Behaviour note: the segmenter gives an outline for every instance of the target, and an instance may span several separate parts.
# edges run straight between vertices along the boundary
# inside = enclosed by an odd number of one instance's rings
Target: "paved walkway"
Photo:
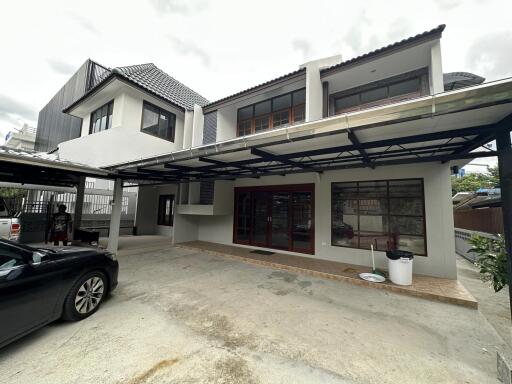
[[[352,284],[391,291],[397,293],[450,303],[476,309],[478,305],[477,301],[459,281],[454,280],[415,275],[411,286],[400,286],[392,283],[388,280],[383,283],[373,283],[359,279],[359,273],[370,272],[370,268],[349,264],[304,257],[294,256],[278,253],[267,255],[252,253],[252,249],[247,248],[200,241],[194,241],[177,244],[177,246],[185,248],[199,250],[233,258],[243,261],[315,276],[348,282]]]
[[[503,348],[503,343],[494,330],[477,310],[392,293],[385,290],[365,289],[355,285],[237,261],[203,252],[174,248],[119,255],[120,270],[118,287],[96,314],[78,323],[56,322],[0,350],[0,376],[5,384],[95,383],[110,384],[222,384],[360,384],[432,383],[500,384],[496,377],[496,350]]]

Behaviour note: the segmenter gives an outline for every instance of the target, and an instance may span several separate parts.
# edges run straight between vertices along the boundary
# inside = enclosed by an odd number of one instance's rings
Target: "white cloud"
[[[257,2],[222,0],[142,0],[132,4],[121,0],[79,0],[73,1],[59,0],[6,2],[2,8],[3,13],[11,15],[0,23],[0,36],[9,37],[2,40],[2,51],[6,59],[0,61],[0,93],[32,110],[29,114],[1,114],[0,131],[10,128],[21,119],[35,120],[33,111],[39,111],[63,85],[68,72],[76,69],[89,57],[109,67],[151,62],[211,100],[217,99],[294,70],[306,59],[341,54],[347,59],[432,28],[442,23],[448,24],[442,41],[444,71],[472,71],[488,78],[512,75],[509,51],[511,2],[507,0],[468,1],[438,0],[433,3],[406,0],[351,2],[335,2],[327,0],[261,0]]]

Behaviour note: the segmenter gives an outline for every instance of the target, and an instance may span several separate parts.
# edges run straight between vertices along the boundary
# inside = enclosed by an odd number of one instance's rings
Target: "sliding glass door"
[[[258,187],[241,187],[235,189],[235,205],[234,238],[235,243],[247,244],[264,247],[280,249],[305,253],[314,253],[314,184],[272,186]]]

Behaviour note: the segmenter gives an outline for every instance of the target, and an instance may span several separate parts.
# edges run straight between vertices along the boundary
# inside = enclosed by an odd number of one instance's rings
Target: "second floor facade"
[[[257,140],[259,133],[291,127],[341,114],[354,112],[444,92],[446,86],[443,77],[441,47],[441,36],[444,29],[443,25],[431,30],[344,62],[339,55],[302,64],[296,71],[216,101],[211,102],[163,72],[151,63],[111,69],[109,76],[63,111],[82,120],[80,137],[59,144],[59,154],[62,158],[96,166],[109,166],[170,153],[207,144],[224,142],[243,137],[247,140]]]

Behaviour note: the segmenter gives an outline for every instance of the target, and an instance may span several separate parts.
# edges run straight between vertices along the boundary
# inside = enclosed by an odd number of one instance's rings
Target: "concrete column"
[[[442,65],[442,60],[440,39],[432,45],[430,55],[429,77],[430,87],[430,93],[435,94],[444,92],[443,72]]]
[[[189,110],[185,111],[184,122],[183,149],[192,147],[193,135],[194,111],[187,111]]]
[[[192,142],[192,146],[198,146],[202,145],[203,137],[204,116],[202,108],[198,105],[194,105],[193,119]]]
[[[306,107],[305,118],[306,122],[322,119],[322,112],[323,88],[322,83],[320,77],[320,66],[316,63],[311,63],[307,65],[306,76]]]
[[[338,64],[342,61],[341,55],[333,56],[308,62],[299,66],[302,68],[306,68],[306,105],[305,118],[306,122],[322,119],[323,115],[323,98],[324,88],[321,80],[320,71],[325,68]]]
[[[506,249],[508,256],[507,260],[508,280],[510,303],[510,309],[512,315],[512,166],[512,150],[510,132],[510,128],[506,127],[508,129],[503,129],[497,132],[496,138],[498,154],[498,162],[500,181],[502,207],[502,211],[504,226],[504,234]]]
[[[119,235],[121,215],[122,206],[123,188],[123,180],[119,178],[115,180],[114,186],[113,197],[112,211],[110,221],[110,228],[107,249],[111,252],[116,253],[118,249]]]
[[[77,239],[75,237],[76,230],[80,228],[81,224],[83,207],[85,191],[85,185],[86,177],[82,175],[79,180],[79,184],[77,186],[77,190],[76,194],[74,214],[73,223],[73,239]]]

